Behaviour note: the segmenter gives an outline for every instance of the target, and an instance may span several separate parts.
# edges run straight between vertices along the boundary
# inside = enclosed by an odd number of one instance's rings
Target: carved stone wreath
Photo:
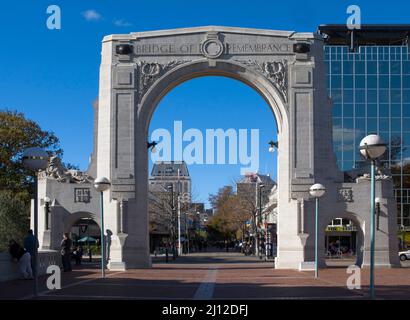
[[[251,67],[258,72],[262,73],[267,78],[272,82],[281,93],[283,98],[286,103],[287,101],[288,93],[288,89],[287,68],[288,70],[287,60],[284,59],[275,61],[267,62],[262,63],[255,60],[234,60],[247,66]]]
[[[152,84],[163,75],[168,71],[183,63],[190,62],[185,60],[173,60],[169,62],[164,64],[156,62],[137,61],[137,65],[139,69],[139,79],[138,98],[140,102],[142,98],[146,93]]]

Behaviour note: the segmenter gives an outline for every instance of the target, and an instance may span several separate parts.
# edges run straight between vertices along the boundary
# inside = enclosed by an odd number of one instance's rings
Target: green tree
[[[9,191],[3,190],[0,193],[0,252],[8,250],[8,243],[11,238],[22,244],[23,239],[29,227],[29,203],[25,197],[21,197]]]
[[[7,111],[0,111],[0,190],[9,190],[18,193],[26,191],[31,194],[30,179],[27,179],[32,173],[26,170],[22,164],[21,159],[22,154],[25,149],[31,147],[40,147],[46,150],[51,154],[62,156],[62,150],[59,144],[59,140],[53,132],[46,131],[42,130],[36,122],[25,118],[24,114],[14,111],[5,110]]]
[[[233,192],[233,188],[230,186],[225,186],[219,190],[217,194],[213,195],[210,195],[209,200],[213,207],[215,212],[207,224],[208,233],[218,240],[231,240],[232,238],[236,238],[237,231],[240,230],[244,219],[243,213],[244,211],[237,195]]]
[[[8,241],[13,238],[17,241],[21,241],[29,228],[30,206],[30,201],[33,192],[31,183],[33,180],[31,176],[33,173],[24,168],[21,161],[22,154],[26,148],[33,147],[40,147],[46,150],[51,154],[62,156],[62,150],[59,145],[59,139],[51,132],[42,130],[36,122],[25,118],[23,114],[16,111],[0,110],[0,251],[4,251],[8,245]]]

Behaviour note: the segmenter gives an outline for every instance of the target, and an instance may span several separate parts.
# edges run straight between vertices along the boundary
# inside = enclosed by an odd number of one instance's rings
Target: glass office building
[[[347,171],[358,168],[364,164],[363,159],[358,150],[361,139],[369,133],[378,133],[388,145],[388,150],[380,164],[390,169],[394,178],[395,193],[398,204],[398,226],[407,229],[410,225],[410,54],[407,40],[410,30],[410,26],[362,26],[361,30],[350,31],[343,25],[325,25],[319,27],[319,32],[326,36],[325,57],[327,68],[327,85],[333,104],[333,127],[334,149],[340,169]]]

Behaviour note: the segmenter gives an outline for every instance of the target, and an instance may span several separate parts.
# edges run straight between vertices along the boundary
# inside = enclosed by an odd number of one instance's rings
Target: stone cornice
[[[153,31],[133,32],[129,34],[122,34],[108,35],[104,37],[103,42],[112,41],[132,41],[141,38],[145,38],[165,36],[173,36],[183,34],[183,35],[190,34],[212,32],[220,32],[236,34],[257,35],[280,37],[298,40],[306,39],[322,39],[322,37],[315,33],[300,33],[293,31],[288,31],[264,29],[234,27],[216,26],[205,26],[201,27],[197,27],[183,28],[160,30]]]

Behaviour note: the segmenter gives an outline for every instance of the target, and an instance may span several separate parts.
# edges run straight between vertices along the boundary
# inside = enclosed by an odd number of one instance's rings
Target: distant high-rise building
[[[254,204],[256,208],[258,206],[259,188],[261,192],[261,202],[264,207],[269,201],[269,196],[273,187],[276,185],[276,182],[272,180],[270,176],[257,173],[252,173],[250,174],[246,174],[237,184],[237,193],[238,195],[253,201],[253,196],[255,200]],[[263,187],[259,187],[263,185]]]
[[[182,202],[187,203],[191,203],[191,179],[186,163],[183,161],[168,161],[164,162],[158,162],[154,163],[151,174],[149,178],[149,186],[156,185],[160,185],[166,188],[172,185],[175,194],[180,194]]]

